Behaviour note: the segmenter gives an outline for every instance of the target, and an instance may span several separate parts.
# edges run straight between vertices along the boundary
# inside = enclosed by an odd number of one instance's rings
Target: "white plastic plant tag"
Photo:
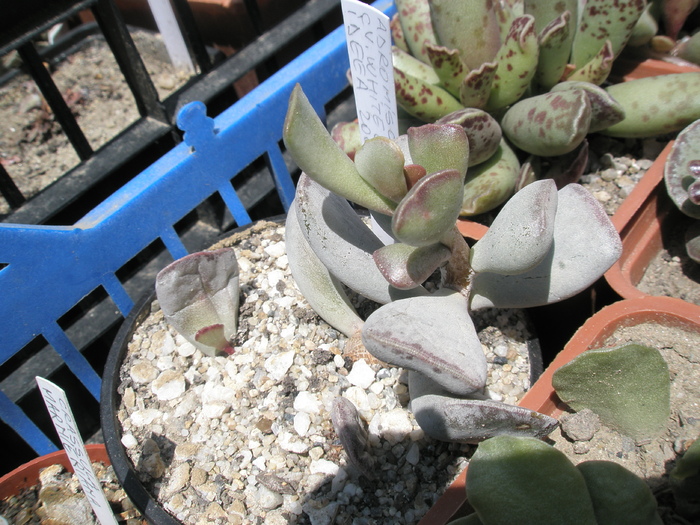
[[[377,9],[358,0],[341,0],[342,9],[356,106],[362,141],[381,135],[395,140],[398,136],[398,123],[392,61],[390,20],[388,16]]]
[[[115,517],[92,468],[91,462],[79,432],[73,415],[63,390],[51,382],[41,377],[35,377],[55,428],[70,462],[87,498],[101,525],[118,525]]]

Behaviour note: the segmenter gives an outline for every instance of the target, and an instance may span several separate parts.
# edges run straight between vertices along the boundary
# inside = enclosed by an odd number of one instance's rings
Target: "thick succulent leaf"
[[[552,248],[543,261],[531,270],[522,274],[508,276],[491,273],[481,273],[474,276],[471,307],[475,309],[486,307],[527,307],[553,303],[575,295],[589,286],[602,276],[619,257],[622,249],[619,235],[602,207],[586,189],[577,184],[571,184],[559,190]]]
[[[685,246],[688,256],[696,262],[700,264],[700,222],[695,222],[686,230],[685,241]]]
[[[390,22],[390,26],[393,44],[399,49],[406,52],[409,52],[409,48],[405,38],[405,35],[402,28],[398,13],[395,13],[391,18]]]
[[[487,160],[495,154],[501,142],[502,132],[500,125],[490,114],[482,110],[474,108],[466,108],[452,113],[436,121],[436,124],[453,124],[460,125],[464,130],[467,136],[469,145],[469,166],[474,166]]]
[[[308,176],[333,192],[369,209],[390,214],[394,204],[381,195],[359,175],[353,162],[331,137],[300,87],[297,83],[291,94],[283,131],[284,144],[297,164]]]
[[[331,130],[331,137],[348,156],[353,159],[356,152],[362,145],[362,140],[358,120],[347,122],[340,122],[333,126]]]
[[[429,45],[426,48],[429,59],[433,69],[438,76],[443,87],[445,87],[453,96],[458,97],[461,83],[468,70],[462,61],[457,50],[447,48],[443,46]]]
[[[409,114],[425,122],[433,122],[445,115],[464,107],[449,92],[439,86],[433,85],[393,67],[397,104]]]
[[[368,298],[380,303],[386,303],[399,298],[428,293],[422,288],[406,291],[399,290],[390,286],[377,267],[372,257],[372,253],[384,245],[381,241],[360,218],[346,200],[329,191],[302,174],[297,185],[296,195],[298,220],[304,236],[317,256],[331,273],[349,287]]]
[[[587,96],[591,105],[591,120],[589,128],[589,133],[596,132],[609,127],[623,120],[625,116],[624,108],[602,88],[590,82],[572,81],[566,81],[557,84],[552,88],[551,92],[563,91],[577,89],[583,90]]]
[[[680,42],[674,51],[675,55],[689,62],[696,64],[700,64],[700,32],[696,32],[695,34]]]
[[[366,141],[355,155],[355,164],[359,174],[381,194],[394,202],[399,202],[408,191],[404,174],[404,157],[399,145],[385,137],[376,137]]]
[[[515,146],[533,155],[546,156],[562,155],[575,149],[583,140],[588,132],[591,120],[591,103],[583,90],[571,90],[544,94],[524,99],[512,106],[506,113],[501,122],[504,134]]]
[[[696,189],[700,178],[700,119],[688,126],[679,133],[664,166],[664,175],[666,190],[677,207],[685,214],[696,219],[700,219],[700,205],[694,202],[691,194],[690,189]]]
[[[492,62],[495,58],[501,45],[497,13],[493,2],[455,2],[451,0],[431,0],[430,5],[431,20],[438,44],[449,48],[458,50],[469,71],[475,69],[485,62]]]
[[[362,331],[362,341],[369,352],[382,361],[420,372],[440,385],[444,389],[457,395],[465,395],[483,389],[486,379],[486,359],[468,310],[466,298],[455,291],[443,289],[432,295],[396,301],[382,306],[368,317]]]
[[[296,210],[297,200],[295,199],[289,209],[285,225],[285,239],[286,251],[291,272],[297,286],[315,312],[319,315],[329,324],[350,338],[361,328],[363,322],[352,305],[341,282],[331,274],[312,249],[302,232]]]
[[[469,169],[465,181],[463,199],[460,216],[472,216],[487,212],[501,205],[515,193],[520,174],[520,163],[515,153],[505,140],[501,140],[496,152],[486,161]]]
[[[421,80],[432,85],[438,85],[441,79],[431,65],[423,62],[414,57],[410,54],[401,50],[395,46],[392,46],[392,63],[394,67],[406,73],[411,76]]]
[[[216,349],[209,344],[197,341],[197,334],[204,329],[217,325],[222,325],[224,338],[228,340],[234,337],[237,330],[239,295],[239,278],[238,267],[234,249],[225,249],[193,253],[173,262],[158,273],[155,286],[156,294],[166,321],[191,343],[208,355],[213,355]]]
[[[408,145],[412,162],[423,166],[428,173],[449,169],[458,171],[463,179],[467,171],[470,153],[470,146],[468,137],[463,127],[455,124],[424,124],[426,125],[411,128],[407,130]]]
[[[465,77],[460,87],[459,100],[464,107],[479,108],[484,108],[488,100],[496,74],[497,66],[497,62],[487,62],[482,64],[479,68],[471,70]]]
[[[338,397],[333,400],[331,412],[331,420],[335,431],[348,457],[348,462],[364,475],[371,480],[375,478],[375,468],[376,458],[372,455],[368,433],[353,402],[344,397]]]
[[[395,243],[383,247],[374,252],[373,257],[379,269],[390,284],[398,289],[410,289],[419,286],[442,264],[448,260],[451,254],[451,250],[441,243],[420,247],[415,247],[400,243]]]
[[[233,354],[234,351],[228,339],[226,338],[225,331],[223,324],[217,324],[205,327],[200,329],[195,335],[195,340],[200,344],[210,348],[210,352],[205,352],[209,355],[214,355],[219,352]]]
[[[398,15],[408,48],[413,56],[427,64],[429,63],[425,49],[425,43],[436,43],[436,39],[432,25],[428,0],[395,0]]]
[[[538,64],[535,74],[535,82],[545,90],[549,89],[561,80],[566,70],[570,53],[571,44],[573,40],[575,17],[570,11],[565,11],[541,30],[539,38],[539,57]],[[552,5],[552,3],[551,2],[531,2],[538,5]],[[578,2],[570,2],[575,4]]]
[[[664,523],[658,513],[658,505],[655,496],[647,483],[638,476],[621,465],[612,461],[586,461],[579,463],[576,467],[585,479],[589,495],[592,501],[598,525],[632,525],[636,524],[661,525]]]
[[[526,524],[597,525],[593,506],[587,490],[585,479],[565,454],[539,439],[507,436],[497,436],[480,444],[470,461],[466,483],[468,499],[484,523],[499,525],[518,523]]]
[[[602,131],[606,135],[629,138],[641,138],[657,136],[680,130],[700,118],[700,72],[688,72],[637,79],[612,85],[604,89],[624,108],[625,117],[622,121]]]
[[[514,20],[507,37],[500,49],[496,59],[497,65],[496,73],[485,109],[492,111],[506,107],[520,99],[529,87],[537,67],[539,52],[538,43],[533,16],[525,15]]]
[[[463,177],[457,170],[444,170],[427,175],[419,180],[411,189],[397,207],[392,219],[392,231],[398,240],[412,246],[427,246],[441,241],[446,234],[452,230],[458,217],[462,202],[463,192]]]
[[[635,344],[628,344],[612,348],[591,349],[581,354],[555,371],[552,377],[552,384],[559,397],[572,408],[577,411],[587,408],[599,415],[602,423],[627,435],[638,441],[656,437],[665,431],[670,413],[670,381],[668,365],[658,349]]]
[[[567,80],[580,81],[589,82],[598,85],[602,84],[608,77],[613,65],[614,57],[612,45],[608,39],[596,55],[587,63],[567,76]]]
[[[551,28],[553,22],[561,17],[568,12],[568,16],[574,23],[577,19],[579,0],[560,0],[556,2],[543,2],[540,0],[523,0],[524,13],[534,16],[535,22],[535,27],[538,34],[543,35],[547,33],[547,28]],[[573,40],[573,31],[570,39]],[[570,48],[570,44],[566,47]]]
[[[698,0],[678,0],[674,1],[665,1],[661,3],[662,7],[662,16],[664,23],[664,27],[667,35],[673,39],[676,39],[687,18],[691,12],[698,7]]]
[[[611,41],[613,55],[617,56],[622,51],[646,5],[646,0],[587,0],[580,14],[580,20],[572,49],[572,62],[579,68],[590,61],[599,51],[606,39]]]
[[[523,273],[540,263],[550,250],[552,244],[557,203],[557,191],[553,180],[541,180],[527,186],[513,196],[503,207],[484,236],[473,246],[471,254],[471,267],[476,272],[492,272],[509,275]]]
[[[648,2],[646,7],[638,19],[627,43],[627,47],[634,47],[643,46],[649,44],[652,40],[659,32],[659,25],[654,13],[652,12],[654,9],[654,3]]]

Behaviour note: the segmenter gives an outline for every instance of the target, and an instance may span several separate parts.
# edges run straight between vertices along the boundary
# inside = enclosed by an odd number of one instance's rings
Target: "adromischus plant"
[[[160,271],[156,278],[156,295],[166,320],[175,329],[187,340],[207,355],[222,353],[233,354],[233,349],[230,342],[237,332],[239,297],[239,270],[234,250],[230,247],[217,250],[193,253],[175,261]]]
[[[685,128],[678,136],[666,161],[664,168],[664,178],[667,191],[674,203],[682,213],[696,220],[687,230],[685,234],[685,247],[690,258],[700,263],[700,118]]]
[[[649,486],[640,478],[620,465],[611,461],[584,461],[575,466],[562,452],[538,439],[522,437],[498,436],[481,442],[470,461],[466,481],[467,498],[475,512],[467,517],[451,522],[450,525],[507,525],[515,523],[545,525],[659,525],[663,523],[658,513],[656,500]]]
[[[574,295],[594,282],[618,259],[621,252],[621,240],[599,203],[582,187],[571,184],[558,191],[552,180],[537,181],[523,188],[501,210],[486,235],[471,248],[455,228],[463,197],[464,179],[469,164],[470,141],[463,127],[452,124],[427,124],[410,130],[396,142],[380,137],[366,141],[352,161],[332,139],[298,85],[291,95],[283,133],[285,145],[303,172],[286,223],[286,244],[290,267],[300,290],[321,317],[351,338],[360,339],[368,351],[380,360],[408,369],[412,410],[427,434],[440,439],[467,442],[482,440],[496,433],[543,436],[556,426],[556,420],[529,410],[485,399],[486,361],[469,312],[486,307],[528,307],[556,302]],[[371,210],[377,220],[396,241],[385,246],[354,210],[348,200]],[[382,305],[364,321],[358,316],[346,295],[343,285]],[[431,294],[421,284],[439,268],[443,277],[439,289]]]

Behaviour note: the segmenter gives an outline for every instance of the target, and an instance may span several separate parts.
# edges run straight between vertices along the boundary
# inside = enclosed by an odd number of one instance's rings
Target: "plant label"
[[[101,525],[117,525],[117,522],[95,474],[66,397],[64,391],[52,382],[40,377],[35,378],[53,423],[66,453],[83,489],[84,493],[92,507]]]
[[[392,139],[398,138],[398,122],[392,60],[390,18],[377,9],[358,0],[342,0],[341,4],[342,8],[356,108],[362,141],[378,136],[383,136]]]

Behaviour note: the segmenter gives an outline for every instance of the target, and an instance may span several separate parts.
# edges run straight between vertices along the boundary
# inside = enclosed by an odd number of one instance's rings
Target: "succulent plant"
[[[677,513],[689,520],[696,520],[700,519],[700,439],[696,439],[677,462],[669,474],[669,480],[676,504]]]
[[[588,408],[598,415],[603,423],[638,441],[656,437],[665,429],[670,413],[670,380],[668,366],[663,357],[657,349],[637,344],[629,344],[613,348],[591,349],[581,354],[565,365],[556,370],[552,378],[552,384],[558,396],[574,410],[578,411]]]
[[[375,358],[408,369],[413,412],[427,434],[440,439],[464,442],[480,441],[494,434],[545,436],[556,426],[556,419],[485,398],[486,360],[471,318],[471,311],[492,307],[522,308],[552,303],[572,296],[592,284],[617,260],[621,252],[620,238],[599,204],[580,185],[570,184],[558,191],[553,180],[533,181],[507,202],[484,237],[471,248],[455,227],[463,201],[464,180],[469,164],[471,141],[462,126],[453,124],[426,124],[409,130],[395,142],[380,136],[366,141],[351,160],[333,140],[298,85],[292,92],[283,132],[284,143],[302,172],[286,223],[286,244],[290,268],[299,288],[318,314],[353,340],[360,340]],[[364,320],[357,314],[347,296],[345,286],[382,305]],[[347,201],[369,209],[376,222],[395,241],[385,245]],[[422,284],[439,269],[442,277],[437,290],[431,292]]]
[[[231,342],[237,330],[239,297],[239,277],[238,266],[234,250],[230,248],[223,249],[193,253],[175,261],[160,271],[156,278],[156,294],[165,319],[183,337],[207,355],[222,353],[233,354]]]
[[[700,263],[700,118],[686,127],[678,136],[666,161],[664,168],[664,176],[667,192],[680,211],[689,217],[696,219],[686,231],[685,240],[686,250],[690,258]]]
[[[467,499],[476,512],[465,518],[451,522],[450,525],[494,525],[518,523],[528,524],[623,525],[642,524],[655,525],[663,523],[657,511],[657,503],[650,489],[644,481],[620,465],[610,461],[584,461],[575,466],[563,453],[538,439],[506,436],[498,436],[480,443],[470,462],[466,482]]]

